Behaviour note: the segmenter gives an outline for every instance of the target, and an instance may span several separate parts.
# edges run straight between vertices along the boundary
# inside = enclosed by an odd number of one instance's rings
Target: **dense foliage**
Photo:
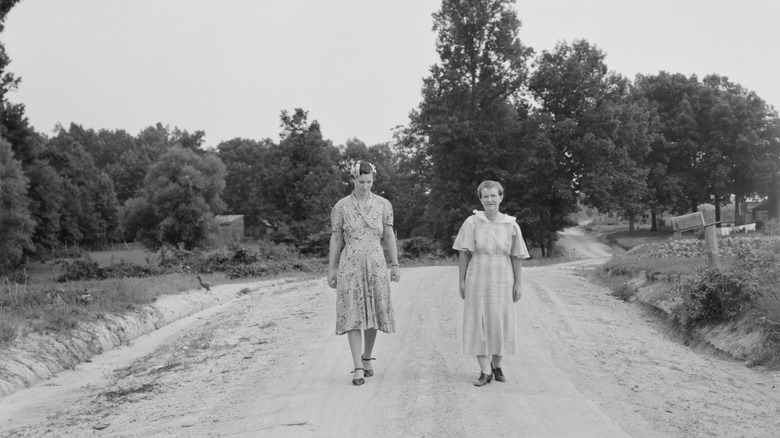
[[[459,225],[479,205],[475,188],[485,178],[500,181],[506,189],[503,210],[517,218],[529,245],[541,248],[543,255],[550,255],[558,232],[571,224],[570,215],[582,207],[615,212],[632,223],[647,212],[686,213],[704,201],[712,203],[719,221],[721,204],[759,196],[771,199],[770,217],[780,216],[780,125],[776,112],[757,95],[718,73],[700,78],[665,72],[628,79],[609,69],[605,53],[586,39],[559,43],[554,49],[538,53],[521,42],[521,22],[511,0],[444,0],[433,18],[438,59],[422,82],[420,105],[411,112],[408,126],[399,126],[390,144],[367,145],[355,138],[339,146],[322,137],[320,125],[303,109],[281,110],[279,139],[233,139],[214,146],[204,144],[204,131],[188,132],[157,123],[136,134],[115,130],[57,126],[52,137],[37,133],[27,122],[24,104],[8,102],[7,95],[21,83],[8,69],[10,58],[0,43],[0,135],[11,147],[2,153],[3,203],[2,267],[6,271],[31,256],[73,247],[99,248],[121,240],[138,240],[154,250],[169,246],[193,251],[211,245],[217,214],[244,215],[247,232],[289,245],[304,254],[324,255],[327,251],[331,205],[351,191],[346,169],[357,160],[369,160],[378,167],[374,191],[392,202],[399,238],[416,237],[414,251],[423,251],[422,244],[446,251]],[[0,32],[8,12],[17,1],[0,0]]]

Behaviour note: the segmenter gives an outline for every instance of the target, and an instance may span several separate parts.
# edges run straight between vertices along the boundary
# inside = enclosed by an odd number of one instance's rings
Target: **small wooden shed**
[[[244,215],[216,215],[215,220],[218,226],[218,233],[221,238],[225,240],[243,239],[245,235]]]

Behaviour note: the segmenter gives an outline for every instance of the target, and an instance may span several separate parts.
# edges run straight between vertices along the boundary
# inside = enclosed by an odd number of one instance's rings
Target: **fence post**
[[[709,266],[714,267],[720,269],[720,262],[718,253],[718,249],[716,232],[716,228],[715,224],[709,224],[704,227],[705,245],[705,251],[707,255],[708,259]]]

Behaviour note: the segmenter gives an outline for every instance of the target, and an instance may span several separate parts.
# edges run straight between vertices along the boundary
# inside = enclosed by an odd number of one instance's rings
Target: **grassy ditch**
[[[122,314],[152,303],[162,296],[175,294],[200,288],[198,277],[213,285],[256,279],[270,279],[278,277],[322,275],[327,267],[326,259],[305,257],[286,247],[267,243],[236,247],[206,253],[174,250],[170,249],[157,254],[143,253],[137,249],[126,252],[97,253],[94,258],[90,255],[33,266],[29,271],[24,271],[0,278],[0,345],[11,342],[20,335],[30,331],[41,333],[67,333],[80,323],[102,319],[108,314]]]
[[[775,369],[780,368],[780,273],[780,236],[773,233],[760,232],[718,239],[721,267],[708,266],[703,240],[695,236],[676,238],[668,234],[658,233],[654,239],[648,234],[640,238],[631,238],[622,233],[613,235],[605,234],[604,238],[626,250],[594,272],[595,279],[610,288],[617,298],[629,301],[638,301],[663,311],[671,321],[693,338],[698,333],[723,333],[727,331],[744,334],[744,338],[761,339],[757,344],[739,351],[749,365],[764,365]],[[738,344],[738,340],[730,339],[723,344]]]

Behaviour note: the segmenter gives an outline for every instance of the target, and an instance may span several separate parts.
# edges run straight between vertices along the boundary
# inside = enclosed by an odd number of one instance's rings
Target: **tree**
[[[339,150],[322,137],[319,124],[316,120],[309,123],[307,112],[299,108],[292,114],[282,110],[280,119],[283,130],[278,147],[273,147],[270,152],[268,170],[265,174],[268,178],[262,186],[265,198],[273,209],[269,218],[272,222],[279,225],[279,231],[274,237],[274,241],[294,244],[304,252],[326,254],[330,233],[330,212],[333,205],[343,194],[338,166],[339,158]]]
[[[34,251],[31,237],[34,227],[34,223],[30,216],[28,208],[27,190],[28,178],[23,174],[21,162],[15,160],[10,144],[0,137],[0,272],[15,268],[21,263],[26,252]]]
[[[509,193],[518,193],[522,194],[516,201],[508,200],[505,209],[509,211],[517,209],[521,228],[526,239],[541,249],[543,257],[551,257],[554,243],[557,239],[557,231],[572,225],[568,215],[577,212],[577,194],[570,169],[566,165],[566,151],[554,145],[567,143],[575,131],[576,125],[571,119],[556,124],[551,115],[542,113],[532,113],[522,125],[518,141],[523,147],[518,153],[524,157],[514,175],[516,175],[506,187]]]
[[[425,213],[431,235],[444,246],[450,243],[460,224],[479,203],[475,191],[480,181],[487,179],[500,179],[508,174],[501,157],[509,149],[516,147],[510,135],[516,130],[517,117],[516,106],[524,87],[527,73],[526,62],[532,51],[521,43],[518,37],[520,24],[510,0],[443,0],[441,9],[434,15],[434,30],[438,32],[437,46],[440,62],[430,68],[430,75],[423,80],[423,99],[418,110],[411,113],[410,138],[424,138],[424,143],[406,142],[407,146],[422,147],[430,168],[428,205]]]
[[[579,198],[586,205],[605,211],[619,212],[629,219],[632,227],[635,218],[643,211],[646,194],[646,171],[639,163],[649,150],[648,141],[649,113],[645,105],[629,96],[630,84],[625,78],[609,71],[605,63],[605,54],[585,40],[578,40],[571,44],[559,43],[552,52],[544,51],[538,58],[529,82],[529,89],[539,108],[535,110],[537,122],[544,127],[535,133],[538,144],[531,146],[534,156],[546,158],[542,161],[552,170],[525,169],[530,173],[541,174],[537,184],[548,187],[553,196],[533,197],[525,201],[530,207],[536,204],[535,211],[546,212],[542,217],[550,216],[549,228],[539,230],[549,252],[558,230],[571,224],[567,219],[554,217],[576,211]],[[554,151],[538,151],[538,147],[552,147]],[[539,225],[545,225],[548,221],[540,220]]]
[[[28,194],[30,201],[30,212],[36,224],[32,239],[38,251],[60,248],[61,222],[64,184],[62,178],[56,170],[45,161],[35,161],[24,170],[30,179]]]
[[[400,238],[432,235],[433,224],[425,222],[425,210],[429,202],[430,161],[425,152],[425,138],[408,127],[399,127],[394,133],[395,140],[392,151],[397,172],[394,182],[397,191],[397,195],[394,205],[395,227]]]
[[[60,129],[57,135],[46,143],[39,159],[52,166],[60,176],[62,199],[60,212],[59,241],[65,244],[94,248],[103,247],[117,236],[118,229],[117,212],[118,206],[113,184],[107,176],[94,165],[94,160],[82,144],[67,131]]]
[[[697,129],[694,107],[699,82],[695,76],[688,78],[681,74],[671,74],[662,72],[653,76],[638,75],[635,82],[637,93],[646,98],[649,103],[653,117],[654,130],[660,134],[654,136],[650,146],[650,151],[645,160],[645,165],[650,171],[648,178],[649,197],[648,204],[654,212],[665,210],[679,215],[696,209],[697,199],[701,199],[703,190],[695,176],[695,165]]]
[[[37,156],[37,149],[41,144],[37,135],[29,125],[27,118],[24,114],[25,108],[23,104],[9,102],[6,97],[9,92],[17,89],[22,80],[6,70],[10,62],[10,58],[7,54],[4,45],[0,42],[0,136],[10,143],[16,159],[27,165]],[[4,29],[5,21],[10,10],[17,4],[19,0],[0,0],[0,34]]]
[[[147,247],[154,250],[160,249],[163,245],[182,246],[188,250],[206,246],[210,235],[213,231],[213,216],[223,210],[224,204],[220,197],[224,188],[225,166],[215,154],[207,154],[201,157],[190,149],[172,147],[150,168],[144,180],[144,185],[140,195],[128,200],[121,214],[122,223],[127,237],[141,242]]]
[[[769,191],[766,180],[772,173],[771,166],[778,161],[778,153],[773,153],[771,127],[776,114],[755,94],[719,75],[710,75],[699,81],[696,76],[686,77],[682,75],[662,72],[655,76],[637,76],[637,88],[653,106],[661,135],[652,144],[648,160],[651,176],[649,180],[654,206],[663,207],[675,213],[694,211],[701,202],[711,202],[715,205],[716,220],[720,222],[720,206],[734,196],[737,202],[746,196]]]
[[[269,139],[259,141],[237,138],[221,143],[217,146],[218,156],[226,167],[225,187],[222,197],[226,205],[226,214],[245,214],[245,224],[249,230],[275,215],[274,209],[269,202],[264,187],[271,179],[272,168],[275,164],[270,160],[271,149],[278,147]]]

